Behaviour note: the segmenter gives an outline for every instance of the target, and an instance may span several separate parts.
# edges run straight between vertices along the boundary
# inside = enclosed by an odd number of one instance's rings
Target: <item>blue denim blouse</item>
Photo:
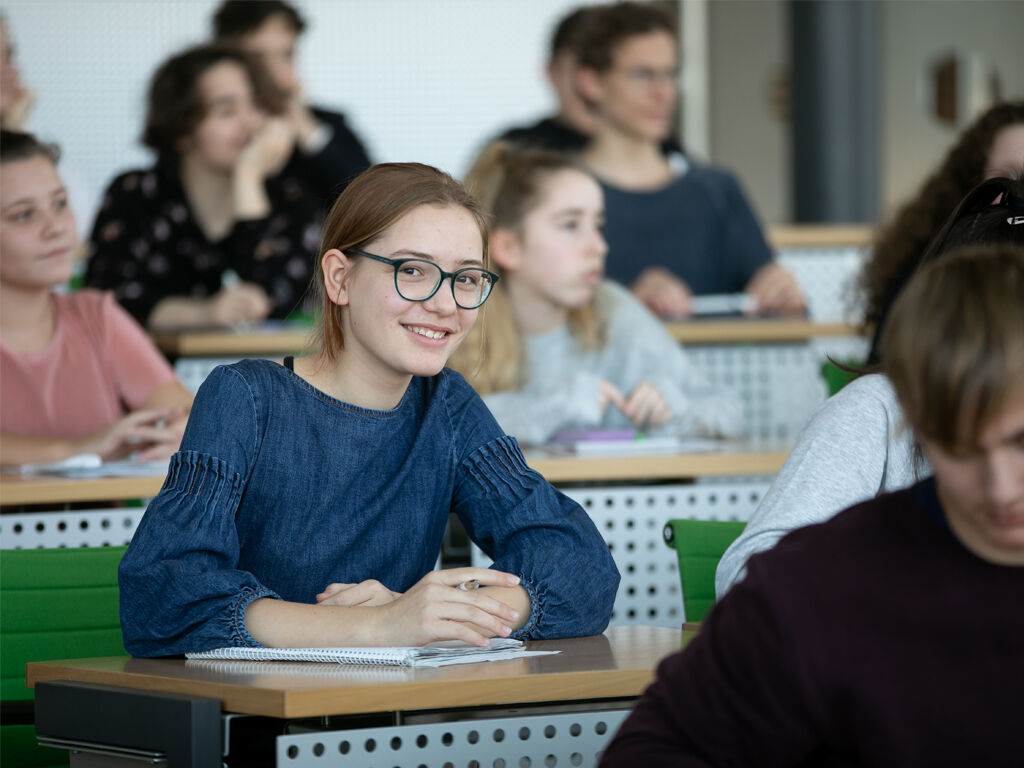
[[[387,411],[367,410],[327,396],[281,365],[265,360],[245,360],[215,369],[198,392],[179,452],[172,457],[165,483],[148,508],[119,568],[120,612],[125,648],[135,656],[169,655],[227,646],[258,646],[243,623],[246,607],[263,596],[310,604],[329,583],[377,579],[393,591],[404,592],[435,566],[449,512],[457,513],[471,538],[494,560],[494,568],[520,576],[531,601],[531,615],[516,637],[552,638],[600,633],[606,627],[620,576],[598,531],[583,510],[527,466],[516,441],[503,433],[477,394],[458,374],[447,369],[432,378],[414,377],[397,408]]]

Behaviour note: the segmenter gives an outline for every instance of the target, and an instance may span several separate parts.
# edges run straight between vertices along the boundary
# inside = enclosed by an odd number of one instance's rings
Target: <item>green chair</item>
[[[746,524],[742,522],[714,521],[683,519],[668,520],[663,532],[666,543],[677,551],[685,617],[687,622],[701,622],[715,602],[715,573],[717,565],[725,551],[744,529]]]
[[[32,690],[25,687],[26,662],[101,656],[125,655],[119,623],[117,569],[126,546],[97,548],[10,550],[0,551],[0,695],[5,716],[0,735],[0,765],[30,768],[68,765],[67,751],[38,747],[31,713]]]
[[[865,365],[863,361],[850,359],[839,361],[835,361],[826,358],[821,367],[821,374],[827,389],[827,396],[830,397],[838,392],[847,384],[859,375],[855,372],[849,371],[839,366],[858,367]]]

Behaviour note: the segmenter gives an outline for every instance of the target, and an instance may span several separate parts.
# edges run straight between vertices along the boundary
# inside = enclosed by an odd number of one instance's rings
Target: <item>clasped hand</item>
[[[316,598],[319,605],[375,608],[377,612],[374,635],[381,645],[421,645],[442,640],[459,640],[484,647],[492,636],[509,636],[521,614],[503,602],[489,595],[486,589],[463,591],[456,588],[463,582],[476,579],[482,587],[515,587],[520,583],[517,576],[491,569],[469,567],[431,571],[404,593],[392,591],[375,579],[356,583],[331,583]]]

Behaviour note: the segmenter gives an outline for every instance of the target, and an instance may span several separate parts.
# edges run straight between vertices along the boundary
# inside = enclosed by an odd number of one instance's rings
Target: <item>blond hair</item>
[[[485,148],[475,160],[465,178],[466,186],[490,214],[492,229],[504,228],[521,234],[523,219],[539,203],[545,181],[552,175],[565,170],[585,171],[569,157],[548,151],[535,149],[513,149],[507,142],[497,141]],[[479,320],[448,364],[463,374],[480,394],[519,389],[528,378],[522,334],[517,325],[511,301],[500,281],[492,291]],[[607,341],[606,324],[593,299],[586,306],[570,310],[568,324],[571,335],[584,350],[600,349]]]
[[[907,422],[919,439],[930,440],[947,449],[975,445],[982,431],[1024,387],[1024,248],[1011,245],[991,245],[959,249],[929,265],[915,275],[897,299],[881,339],[883,370],[891,378]]]

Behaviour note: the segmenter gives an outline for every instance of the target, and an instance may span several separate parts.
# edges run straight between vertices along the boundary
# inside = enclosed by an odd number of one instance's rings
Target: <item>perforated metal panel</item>
[[[732,478],[713,483],[678,485],[569,489],[563,491],[585,509],[601,533],[620,572],[621,578],[612,613],[611,625],[645,625],[678,627],[683,620],[683,608],[676,554],[663,541],[662,530],[666,521],[672,518],[747,521],[770,484],[770,478]],[[475,545],[471,553],[472,565],[488,567],[492,561]]]
[[[277,766],[284,768],[322,768],[327,765],[390,768],[395,765],[404,768],[520,768],[588,767],[597,765],[602,750],[628,714],[628,709],[613,711],[539,715],[398,726],[307,734],[278,736],[276,748]]]
[[[869,249],[858,246],[840,246],[836,247],[796,248],[779,250],[776,258],[781,265],[793,274],[807,299],[809,318],[819,322],[840,322],[859,316],[853,291],[854,283]]]
[[[14,514],[0,515],[0,549],[16,549],[117,546],[129,544],[145,510],[144,506],[105,509],[71,510]]]

